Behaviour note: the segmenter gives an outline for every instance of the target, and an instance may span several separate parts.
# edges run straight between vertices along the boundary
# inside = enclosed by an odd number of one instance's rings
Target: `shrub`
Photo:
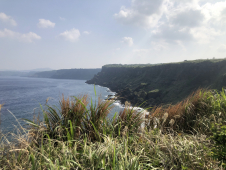
[[[130,103],[126,102],[125,104],[125,108],[119,112],[119,114],[116,119],[115,118],[112,122],[114,128],[115,134],[120,136],[121,135],[126,135],[124,134],[132,135],[138,133],[140,130],[142,123],[144,123],[143,111],[138,111],[131,107]]]
[[[48,134],[48,138],[66,141],[71,140],[76,140],[84,138],[84,135],[87,135],[88,139],[92,141],[98,140],[100,139],[99,132],[103,130],[103,126],[105,126],[106,118],[110,112],[113,107],[113,100],[108,100],[102,101],[99,97],[98,102],[93,104],[91,100],[91,105],[88,105],[89,103],[87,99],[89,97],[86,95],[78,97],[66,98],[63,96],[60,102],[60,108],[50,106],[46,105],[47,110],[42,109],[44,119],[43,123],[37,120],[32,121],[25,119],[25,120],[29,125],[29,131],[31,135],[33,135],[34,139],[38,140],[37,143],[40,143],[40,140],[43,134]]]
[[[112,120],[108,119],[108,115],[113,107],[113,100],[107,100],[103,101],[99,96],[97,103],[93,103],[91,99],[91,105],[88,104],[87,96],[74,97],[70,99],[63,96],[60,102],[60,108],[53,107],[46,105],[46,109],[42,110],[44,118],[43,122],[38,121],[38,119],[32,121],[24,119],[29,125],[29,132],[33,137],[34,141],[36,141],[36,145],[41,145],[41,139],[44,138],[56,139],[62,141],[82,140],[86,138],[90,141],[94,142],[97,141],[103,141],[103,136],[109,135],[112,137],[116,137],[122,135],[123,133],[127,133],[128,128],[128,134],[133,134],[139,132],[141,125],[144,121],[143,117],[143,113],[133,109],[129,104],[126,104],[125,108],[114,116]]]
[[[151,110],[150,114],[146,121],[146,125],[148,129],[152,129],[155,127],[160,127],[164,131],[171,129],[178,132],[195,133],[202,133],[207,135],[211,135],[212,133],[210,129],[212,124],[215,120],[213,120],[213,116],[217,117],[217,121],[221,119],[225,120],[226,116],[226,100],[225,91],[223,90],[219,94],[218,92],[204,89],[199,89],[184,100],[180,102],[175,105],[170,105],[167,107],[157,107]]]
[[[191,119],[197,121],[193,118],[200,118],[199,121],[205,117],[196,117],[194,113],[208,111],[207,114],[209,121],[213,117],[215,123],[219,117],[223,118],[224,113],[222,108],[218,108],[212,105],[205,107],[198,106],[205,106],[209,100],[210,104],[216,103],[210,98],[203,100],[197,96],[189,101],[193,104],[192,109],[199,108],[195,111],[186,112],[186,106],[183,102],[180,104],[166,108],[160,107],[153,110],[156,116],[157,128],[149,128],[149,132],[145,127],[141,132],[140,127],[143,122],[143,113],[137,111],[127,103],[125,108],[110,120],[106,118],[112,106],[112,101],[103,101],[99,99],[99,102],[88,105],[88,99],[85,95],[77,98],[62,98],[60,102],[60,108],[52,107],[47,105],[43,110],[44,120],[27,121],[30,125],[30,130],[23,129],[26,134],[22,135],[19,132],[17,136],[18,145],[11,143],[6,147],[0,143],[0,169],[84,169],[201,169],[221,169],[217,164],[218,162],[212,158],[211,151],[214,146],[212,142],[202,133],[178,133],[173,130],[187,128],[188,125],[180,125],[179,122],[186,123],[183,119],[169,119],[180,113],[182,117],[192,112]],[[215,99],[221,98],[221,107],[223,107],[223,99],[219,95]],[[165,133],[170,124],[172,125],[170,130]],[[26,136],[32,136],[32,140],[24,137]],[[149,124],[155,118],[149,118]],[[223,112],[219,116],[219,110]],[[212,108],[216,108],[216,113]],[[208,116],[211,112],[213,116]],[[173,124],[171,120],[176,120]],[[204,101],[206,103],[199,103]]]
[[[1,110],[3,106],[3,104],[0,104],[0,126],[1,124]],[[1,139],[1,128],[0,130],[0,141]]]
[[[215,148],[214,146],[212,150],[213,152],[213,157],[219,160],[220,161],[220,165],[222,165],[225,169],[226,167],[226,125],[218,124],[214,124],[211,129],[213,133],[213,136],[211,136],[211,140],[212,138],[214,142],[215,140]]]
[[[1,109],[3,106],[3,104],[0,104],[0,125],[1,123]]]

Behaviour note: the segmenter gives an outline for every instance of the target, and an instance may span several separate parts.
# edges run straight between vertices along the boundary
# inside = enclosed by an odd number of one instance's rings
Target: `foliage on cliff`
[[[186,61],[178,63],[174,63],[151,65],[107,65],[102,67],[102,71],[93,78],[86,83],[101,85],[102,86],[108,87],[113,91],[118,92],[119,98],[123,103],[127,100],[131,102],[133,106],[138,106],[143,103],[146,103],[145,107],[158,105],[163,104],[174,104],[184,99],[191,93],[199,88],[205,88],[216,89],[221,90],[222,87],[226,86],[226,59],[218,59],[214,60],[204,60]]]

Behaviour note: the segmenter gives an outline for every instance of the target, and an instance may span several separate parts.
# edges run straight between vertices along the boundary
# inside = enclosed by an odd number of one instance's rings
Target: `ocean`
[[[63,93],[65,97],[70,96],[77,96],[87,94],[90,100],[97,101],[99,95],[101,95],[102,99],[106,99],[110,95],[114,95],[115,93],[110,91],[107,87],[95,86],[95,91],[93,85],[86,84],[84,80],[73,80],[57,79],[37,78],[15,77],[0,77],[0,104],[4,104],[0,113],[0,129],[3,133],[12,132],[18,124],[15,118],[15,116],[24,127],[25,123],[21,120],[24,118],[28,119],[33,120],[34,115],[37,116],[40,114],[42,116],[40,105],[44,106],[48,97],[48,105],[54,105],[59,106],[59,101]],[[122,108],[117,102],[114,109],[108,116],[111,117]],[[96,95],[94,94],[96,89]]]

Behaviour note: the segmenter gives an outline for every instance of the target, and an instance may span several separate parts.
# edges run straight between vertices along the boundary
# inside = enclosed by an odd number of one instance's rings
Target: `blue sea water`
[[[59,105],[59,100],[62,96],[63,93],[65,97],[70,96],[77,96],[81,95],[88,94],[89,98],[93,100],[99,98],[95,94],[94,85],[86,84],[84,80],[71,80],[39,78],[13,77],[0,77],[0,104],[4,104],[0,114],[0,130],[6,133],[12,131],[15,127],[14,125],[19,126],[14,116],[20,120],[24,118],[33,120],[33,116],[41,113],[40,104],[44,106],[47,98],[49,98],[48,105]],[[95,86],[96,92],[97,95],[101,95],[103,99],[110,95],[115,93],[111,92],[105,87]],[[120,107],[118,104],[110,114],[109,117],[112,117],[116,111],[119,111]],[[19,121],[23,124],[24,125],[23,121]],[[10,113],[12,111],[13,115]]]

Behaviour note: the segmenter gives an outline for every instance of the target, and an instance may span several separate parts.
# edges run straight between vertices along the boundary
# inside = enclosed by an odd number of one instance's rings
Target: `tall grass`
[[[175,105],[171,105],[166,108],[160,106],[153,109],[151,113],[146,121],[147,128],[161,127],[161,130],[165,131],[169,130],[173,130],[178,132],[195,133],[203,133],[207,135],[211,135],[210,129],[212,124],[226,119],[226,100],[225,91],[223,90],[219,93],[213,90],[199,89],[190,95],[189,97]]]
[[[215,143],[209,138],[212,132],[209,128],[211,124],[220,122],[226,124],[225,120],[226,110],[226,99],[224,90],[221,92],[200,89],[183,101],[175,105],[171,105],[167,107],[157,107],[152,110],[150,115],[144,119],[143,113],[135,110],[126,102],[125,108],[114,115],[113,119],[108,119],[108,115],[112,108],[113,101],[110,100],[104,101],[99,98],[98,102],[91,102],[90,106],[86,95],[72,98],[65,98],[63,95],[60,104],[60,108],[46,105],[42,109],[44,120],[35,119],[34,121],[26,120],[29,125],[25,130],[27,137],[17,136],[18,145],[11,143],[10,147],[0,146],[0,168],[5,169],[119,169],[184,169],[222,169],[222,167],[217,165],[220,163],[212,157],[212,149]],[[145,126],[142,130],[141,125],[145,120]]]
[[[3,106],[3,104],[0,104],[0,125],[1,123],[1,110]]]
[[[6,169],[119,169],[117,170],[126,169],[217,169],[221,169],[218,165],[217,161],[213,160],[210,154],[212,145],[210,141],[205,136],[199,135],[194,136],[192,135],[185,135],[181,136],[165,135],[155,131],[148,133],[141,137],[135,135],[130,137],[124,136],[117,138],[112,138],[106,135],[103,142],[90,142],[86,139],[78,141],[76,139],[72,148],[69,141],[65,142],[49,139],[47,143],[38,147],[30,146],[29,144],[21,146],[20,148],[12,147],[9,150],[5,151],[5,155],[0,158],[0,165]]]
[[[0,104],[0,126],[1,124],[1,110],[4,104]],[[0,130],[0,142],[2,137],[1,127]]]

